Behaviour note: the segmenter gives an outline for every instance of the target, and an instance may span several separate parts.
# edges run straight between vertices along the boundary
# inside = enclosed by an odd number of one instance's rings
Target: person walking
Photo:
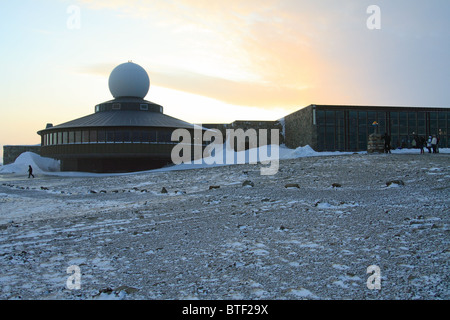
[[[34,179],[35,177],[33,174],[33,170],[31,165],[29,165],[28,174],[29,172],[28,178],[30,178],[32,176]]]

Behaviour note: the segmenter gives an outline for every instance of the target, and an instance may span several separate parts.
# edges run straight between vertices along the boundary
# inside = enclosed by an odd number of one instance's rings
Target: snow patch
[[[60,162],[57,160],[49,158],[39,156],[38,154],[31,152],[24,152],[16,159],[14,163],[6,165],[0,167],[0,173],[6,174],[10,173],[27,174],[28,170],[28,166],[31,165],[33,169],[33,173],[37,173],[41,174],[47,172],[56,172],[60,171]]]

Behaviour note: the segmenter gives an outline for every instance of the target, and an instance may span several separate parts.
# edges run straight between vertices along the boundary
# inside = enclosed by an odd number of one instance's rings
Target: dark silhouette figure
[[[421,136],[419,139],[419,142],[420,154],[424,154],[425,153],[424,150],[425,144],[426,142],[425,137]]]
[[[34,179],[35,177],[33,174],[33,170],[31,166],[32,165],[29,165],[28,174],[29,172],[28,178],[30,178],[32,176]]]

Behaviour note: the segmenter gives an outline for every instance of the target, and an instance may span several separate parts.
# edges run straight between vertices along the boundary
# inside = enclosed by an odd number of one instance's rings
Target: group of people
[[[417,134],[413,133],[414,137],[413,141],[412,142],[413,147],[420,149],[420,153],[423,154],[425,153],[424,149],[425,147],[427,148],[429,153],[439,153],[438,144],[439,146],[439,136],[434,135],[430,135],[426,141],[423,136],[419,137]]]
[[[422,136],[418,136],[414,131],[413,134],[413,139],[411,143],[414,149],[415,148],[421,149],[420,150],[420,154],[424,154],[425,153],[424,148],[427,148],[429,154],[430,153],[439,153],[439,136],[435,135],[430,135],[427,140],[426,138]],[[391,153],[391,138],[386,132],[382,137],[384,140],[384,149],[385,153]]]

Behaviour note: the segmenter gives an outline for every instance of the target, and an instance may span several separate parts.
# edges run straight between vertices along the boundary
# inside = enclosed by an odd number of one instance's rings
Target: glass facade
[[[171,141],[172,129],[115,129],[91,129],[89,130],[84,130],[62,131],[44,134],[42,138],[44,146],[54,145],[75,144],[118,143],[168,143],[176,144],[177,142]]]
[[[391,144],[392,148],[412,148],[412,142],[414,137],[414,133],[420,136],[427,137],[434,134],[440,138],[439,147],[444,148],[450,147],[450,111],[425,111],[422,109],[416,111],[405,107],[405,111],[401,110],[383,110],[383,107],[376,110],[365,108],[358,109],[352,108],[330,108],[323,107],[315,109],[315,114],[317,134],[317,151],[363,151],[367,150],[368,137],[377,129],[380,134],[388,133],[391,137]],[[378,123],[378,127],[373,126],[374,121]]]

